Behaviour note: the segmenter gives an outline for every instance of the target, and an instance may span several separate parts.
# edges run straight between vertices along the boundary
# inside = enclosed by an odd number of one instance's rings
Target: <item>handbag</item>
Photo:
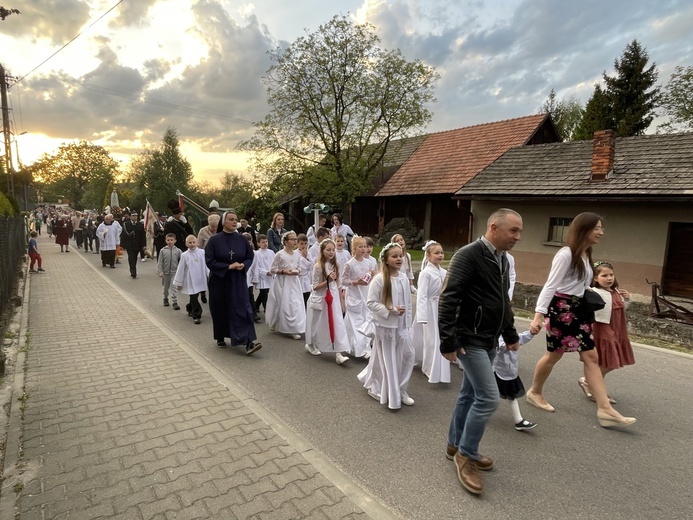
[[[313,293],[312,292],[308,299],[308,306],[311,308],[315,310],[321,310],[323,307],[323,303],[324,297],[320,295]]]
[[[606,303],[600,295],[594,291],[587,288],[583,296],[583,301],[586,306],[589,310],[593,312],[601,310],[605,307]]]

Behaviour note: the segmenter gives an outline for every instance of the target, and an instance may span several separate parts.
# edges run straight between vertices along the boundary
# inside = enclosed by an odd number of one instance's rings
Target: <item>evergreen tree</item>
[[[587,103],[581,120],[577,126],[574,133],[574,139],[579,140],[583,140],[592,139],[595,132],[600,130],[613,129],[615,125],[611,113],[611,103],[608,96],[599,84],[595,84],[595,89],[591,97]]]
[[[647,68],[649,57],[646,50],[637,40],[633,40],[625,49],[620,60],[615,60],[614,67],[617,74],[613,77],[603,75],[606,87],[606,93],[610,101],[612,113],[611,117],[615,125],[614,129],[618,136],[625,136],[642,135],[654,119],[660,96],[660,88],[655,86],[658,76],[655,62]]]

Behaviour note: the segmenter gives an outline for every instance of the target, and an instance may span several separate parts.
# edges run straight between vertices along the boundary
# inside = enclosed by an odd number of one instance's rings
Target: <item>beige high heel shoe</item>
[[[636,422],[636,418],[632,417],[615,417],[603,413],[598,410],[597,415],[598,421],[600,425],[605,428],[617,426],[630,426]]]

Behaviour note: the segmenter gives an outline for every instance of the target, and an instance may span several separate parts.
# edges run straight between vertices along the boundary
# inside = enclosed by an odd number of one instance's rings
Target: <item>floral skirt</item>
[[[588,320],[591,313],[584,306],[583,300],[577,296],[558,293],[552,299],[548,309],[548,314],[546,318],[547,348],[548,352],[578,352],[591,350],[596,348],[592,334],[592,324]]]

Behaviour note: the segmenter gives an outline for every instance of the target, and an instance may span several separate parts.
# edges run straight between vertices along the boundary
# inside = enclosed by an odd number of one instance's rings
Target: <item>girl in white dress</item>
[[[357,331],[369,319],[369,312],[366,304],[368,293],[368,288],[370,281],[376,273],[369,262],[365,257],[367,253],[366,240],[361,237],[355,236],[352,241],[353,258],[348,261],[343,269],[341,279],[345,292],[345,305],[346,309],[345,324],[350,346],[349,353],[356,357],[363,357],[369,360],[371,353],[370,338]]]
[[[348,340],[339,302],[339,269],[335,257],[335,243],[330,239],[325,239],[320,245],[320,254],[313,270],[312,292],[308,302],[306,337],[306,350],[313,355],[319,355],[324,352],[334,352],[337,364],[342,364],[350,358],[342,354],[348,350]]]
[[[270,290],[265,313],[267,323],[272,331],[288,334],[293,338],[299,340],[305,331],[306,315],[304,306],[299,304],[303,299],[303,292],[299,276],[300,272],[300,261],[301,255],[294,249],[297,239],[296,232],[290,231],[283,234],[281,238],[284,248],[277,253],[273,259],[270,271],[275,275],[275,280]]]
[[[396,243],[401,247],[403,254],[403,264],[401,270],[406,277],[410,283],[410,289],[412,294],[416,293],[416,288],[414,285],[414,277],[412,261],[410,253],[407,252],[405,240],[401,234],[394,234],[391,239],[391,243]]]
[[[421,369],[424,374],[428,376],[429,383],[451,383],[450,362],[443,357],[439,350],[440,342],[438,327],[438,302],[441,290],[447,271],[440,266],[444,258],[444,252],[442,246],[437,242],[430,240],[425,245],[423,249],[426,254],[426,261],[425,266],[419,274],[417,295],[416,318],[413,335],[417,360],[421,354],[422,363]]]
[[[401,270],[403,259],[403,251],[399,245],[390,243],[383,247],[381,254],[381,272],[371,281],[367,302],[368,309],[372,311],[375,328],[375,335],[372,354],[368,365],[358,376],[371,397],[375,398],[382,404],[388,404],[389,409],[399,409],[402,404],[411,406],[415,401],[406,393],[414,363],[414,351],[411,338],[412,316],[411,299],[409,282]]]

